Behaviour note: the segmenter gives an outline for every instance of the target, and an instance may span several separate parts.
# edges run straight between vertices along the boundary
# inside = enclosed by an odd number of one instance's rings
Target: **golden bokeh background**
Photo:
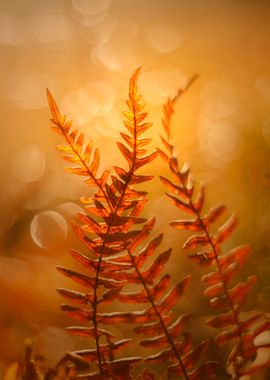
[[[138,87],[145,101],[149,119],[155,123],[148,135],[153,138],[152,149],[160,145],[162,106],[168,96],[173,96],[178,87],[183,87],[191,76],[198,72],[199,78],[178,103],[173,125],[173,138],[181,160],[190,162],[196,182],[203,180],[207,183],[207,208],[223,201],[228,207],[228,214],[236,212],[239,217],[239,227],[225,247],[230,248],[249,241],[252,245],[253,253],[242,274],[257,273],[259,282],[248,306],[269,311],[270,301],[270,25],[270,2],[266,0],[166,0],[9,0],[1,0],[0,5],[0,46],[1,52],[0,71],[1,75],[0,96],[1,127],[0,152],[1,167],[0,226],[0,378],[8,364],[22,358],[26,338],[32,339],[35,348],[53,364],[68,350],[87,347],[87,342],[69,337],[63,328],[71,322],[59,309],[60,298],[54,288],[74,286],[56,271],[56,265],[76,266],[69,256],[69,247],[81,247],[68,223],[81,209],[80,196],[92,194],[79,178],[73,177],[63,171],[64,165],[54,147],[61,140],[50,130],[49,113],[45,93],[46,86],[53,92],[61,109],[101,151],[101,170],[123,161],[115,143],[123,129],[122,113],[127,95],[129,77],[138,66],[143,66]],[[156,216],[156,233],[163,231],[165,235],[163,245],[175,248],[168,269],[176,279],[192,272],[193,280],[179,310],[194,312],[197,340],[214,333],[200,324],[202,319],[211,313],[202,294],[199,278],[203,271],[190,262],[180,247],[187,234],[169,229],[169,222],[179,216],[179,212],[166,201],[163,188],[158,179],[158,173],[168,173],[165,164],[158,160],[147,169],[157,177],[148,187],[149,202],[145,210],[145,216]]]

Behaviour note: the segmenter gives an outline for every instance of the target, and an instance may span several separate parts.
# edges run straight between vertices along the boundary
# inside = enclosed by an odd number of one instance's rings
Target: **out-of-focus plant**
[[[203,294],[210,299],[209,305],[216,310],[217,314],[207,320],[207,324],[220,330],[215,339],[219,345],[229,344],[231,351],[227,358],[227,370],[234,380],[249,379],[251,375],[260,371],[269,366],[270,362],[270,326],[269,317],[266,313],[255,310],[243,311],[243,306],[250,291],[256,282],[256,276],[252,275],[244,282],[235,280],[251,251],[250,245],[242,245],[234,248],[227,252],[222,252],[222,243],[227,240],[236,227],[237,219],[233,214],[216,232],[212,226],[218,221],[227,208],[222,204],[213,207],[207,212],[203,210],[205,202],[205,187],[202,182],[196,192],[189,165],[185,163],[181,166],[175,153],[175,149],[171,140],[171,124],[175,103],[183,91],[179,90],[175,98],[169,98],[164,106],[163,128],[166,136],[161,138],[164,150],[160,150],[161,157],[168,164],[173,180],[160,175],[160,180],[168,188],[167,197],[179,210],[189,215],[189,219],[181,219],[170,222],[171,226],[176,229],[194,232],[183,244],[183,249],[189,252],[188,256],[199,265],[211,270],[200,279],[206,286]]]

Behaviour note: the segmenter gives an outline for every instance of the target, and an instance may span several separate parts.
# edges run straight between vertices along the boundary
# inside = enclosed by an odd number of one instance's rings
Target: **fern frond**
[[[151,179],[153,177],[136,174],[137,170],[150,162],[157,156],[157,151],[145,156],[145,151],[142,147],[149,143],[150,139],[138,138],[153,124],[143,122],[146,116],[142,111],[144,106],[137,92],[137,81],[140,70],[138,68],[130,79],[128,107],[125,124],[128,129],[128,134],[122,134],[125,143],[118,142],[118,146],[128,163],[128,168],[115,167],[115,173],[108,176],[107,172],[99,178],[97,174],[99,152],[95,151],[93,160],[90,162],[91,149],[92,143],[88,144],[83,152],[83,136],[76,137],[78,131],[70,131],[71,124],[65,122],[65,118],[61,116],[53,98],[48,91],[48,97],[54,123],[58,132],[65,138],[68,145],[59,149],[69,153],[68,160],[80,167],[69,169],[73,173],[88,176],[87,183],[98,187],[98,191],[90,200],[84,200],[86,204],[85,209],[87,214],[78,214],[80,223],[73,223],[74,231],[92,254],[93,258],[84,255],[76,251],[72,251],[73,257],[88,270],[87,275],[61,267],[57,268],[61,273],[89,289],[87,293],[80,293],[67,290],[59,289],[59,293],[67,299],[74,302],[87,307],[62,305],[63,311],[77,320],[90,323],[91,327],[72,327],[68,330],[76,335],[93,337],[95,341],[95,348],[92,353],[96,358],[99,369],[99,377],[105,379],[112,370],[111,376],[116,376],[117,364],[114,360],[109,361],[116,348],[115,344],[106,345],[100,343],[101,338],[114,339],[109,331],[101,326],[108,326],[118,323],[140,323],[149,319],[148,311],[136,312],[129,312],[105,313],[100,310],[103,304],[113,302],[123,286],[133,279],[136,283],[136,276],[126,251],[129,246],[135,247],[148,235],[153,226],[153,221],[144,219],[139,216],[146,200],[146,192],[134,190],[134,185]],[[122,361],[122,366],[132,366],[133,360],[130,364],[127,357],[125,365]],[[141,226],[136,229],[132,228],[137,225]],[[154,266],[151,271],[156,271]],[[123,272],[129,270],[128,274]]]
[[[105,170],[99,178],[97,174],[100,160],[100,152],[98,148],[96,148],[93,153],[93,142],[89,141],[85,146],[84,141],[84,135],[77,130],[72,128],[72,120],[66,120],[66,116],[61,114],[54,98],[48,88],[47,91],[47,97],[52,116],[51,121],[53,125],[52,129],[62,137],[66,144],[56,146],[57,149],[65,154],[62,158],[74,166],[65,168],[67,172],[88,178],[84,180],[88,185],[97,187],[100,196],[107,197],[103,189],[109,175],[109,171]]]
[[[186,380],[192,379],[199,380],[202,372],[199,374],[197,365],[208,346],[208,342],[204,341],[204,349],[192,348],[191,336],[184,331],[185,323],[189,316],[188,314],[181,315],[174,321],[171,311],[173,307],[177,304],[182,297],[189,282],[191,276],[187,276],[169,289],[170,281],[170,277],[167,273],[158,280],[159,275],[170,256],[170,250],[164,252],[158,255],[154,261],[151,257],[161,242],[162,237],[161,235],[149,241],[148,245],[137,254],[129,250],[129,255],[132,263],[137,273],[138,278],[143,287],[143,291],[135,293],[126,293],[120,292],[117,297],[127,303],[142,302],[147,302],[151,305],[148,311],[149,320],[141,321],[142,325],[135,328],[135,332],[147,336],[139,342],[144,347],[162,349],[154,355],[146,357],[144,360],[150,363],[170,363],[167,373],[169,379],[177,376]],[[216,362],[208,362],[207,375],[209,379],[215,378],[216,366]],[[143,269],[142,266],[149,257],[151,264],[147,269]]]
[[[237,220],[234,215],[216,231],[212,233],[212,224],[217,221],[226,209],[224,205],[215,206],[207,213],[203,212],[205,196],[205,188],[202,182],[196,194],[193,183],[191,179],[189,166],[185,164],[181,167],[174,152],[174,147],[170,140],[171,136],[170,129],[175,102],[184,91],[180,90],[174,99],[168,99],[164,107],[163,129],[166,136],[161,138],[164,149],[160,150],[160,154],[169,167],[173,180],[161,176],[160,179],[169,191],[166,193],[168,200],[182,212],[190,215],[190,219],[181,219],[173,221],[169,224],[175,229],[192,231],[193,235],[188,238],[183,245],[184,249],[188,250],[190,258],[201,266],[212,267],[213,271],[203,276],[202,281],[207,287],[203,294],[210,299],[209,304],[221,313],[209,319],[208,324],[213,327],[223,329],[215,338],[218,344],[228,343],[232,344],[232,351],[227,360],[227,366],[233,368],[233,379],[239,379],[242,375],[250,373],[248,368],[257,353],[254,343],[257,333],[256,328],[265,322],[266,316],[258,312],[242,312],[241,310],[248,293],[256,282],[256,276],[250,276],[246,282],[237,282],[232,286],[232,281],[244,263],[251,251],[248,245],[240,246],[223,255],[221,246],[223,242],[227,240],[236,227]],[[193,78],[187,87],[193,82]]]

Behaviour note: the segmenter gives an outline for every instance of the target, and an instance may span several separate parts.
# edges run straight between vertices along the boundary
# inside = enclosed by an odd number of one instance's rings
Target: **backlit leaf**
[[[174,228],[181,230],[198,231],[202,230],[201,229],[201,224],[197,221],[199,220],[193,219],[195,220],[178,220],[170,222],[170,225]]]
[[[196,198],[194,204],[194,206],[197,212],[200,213],[204,204],[205,194],[205,188],[203,183],[200,184],[200,188],[199,190]]]
[[[92,297],[83,293],[77,291],[64,289],[58,288],[57,290],[59,294],[68,300],[72,302],[74,302],[78,304],[84,304],[84,305],[91,300],[92,302]]]
[[[203,217],[204,223],[208,224],[209,223],[215,223],[218,219],[224,212],[226,210],[226,206],[225,206],[221,204],[216,206],[215,206],[211,208],[209,212]]]
[[[188,369],[192,369],[196,363],[200,360],[202,356],[206,351],[208,347],[209,343],[209,340],[204,340],[206,341],[203,341],[192,350],[183,356],[183,362],[187,370]]]
[[[152,284],[159,274],[162,273],[164,267],[167,262],[168,261],[171,254],[171,249],[168,250],[158,255],[156,259],[153,262],[147,269],[142,272],[142,275],[144,279],[148,284]]]
[[[182,201],[176,197],[168,193],[166,193],[167,196],[172,203],[178,208],[182,211],[183,211],[192,215],[194,215],[194,211],[190,208],[189,204]]]
[[[234,230],[236,226],[237,222],[237,220],[235,216],[233,215],[223,226],[219,228],[218,232],[217,236],[218,235],[217,239],[218,243],[221,243],[227,239]]]
[[[233,288],[229,290],[229,294],[231,299],[234,304],[238,305],[242,304],[245,300],[247,294],[254,285],[255,285],[256,281],[256,276],[250,276],[247,280],[247,282],[240,282],[236,284]]]
[[[188,284],[190,280],[190,276],[186,276],[186,277],[175,285],[167,294],[162,300],[159,306],[160,310],[162,314],[167,312],[177,303],[184,293]]]
[[[232,311],[229,311],[229,312],[213,317],[209,318],[206,323],[213,327],[220,328],[228,327],[230,325],[234,325],[236,321],[234,315]]]
[[[197,248],[203,246],[209,246],[210,244],[209,239],[207,236],[203,235],[191,235],[193,236],[189,237],[183,245],[184,250],[185,249],[190,248]]]

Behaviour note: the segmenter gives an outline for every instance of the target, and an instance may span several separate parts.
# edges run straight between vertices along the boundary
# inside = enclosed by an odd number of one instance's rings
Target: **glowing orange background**
[[[58,287],[71,286],[69,282],[54,270],[57,264],[74,266],[67,249],[79,246],[68,223],[81,207],[77,199],[92,192],[79,180],[63,172],[64,166],[53,146],[61,141],[50,131],[49,114],[44,91],[49,86],[61,108],[102,152],[102,168],[110,167],[122,159],[114,143],[123,127],[121,111],[125,108],[129,77],[137,66],[143,65],[139,88],[147,105],[150,120],[155,124],[149,133],[153,140],[152,148],[160,144],[158,136],[161,132],[162,103],[195,73],[199,73],[199,79],[179,103],[174,121],[174,141],[181,159],[191,163],[196,181],[205,180],[208,185],[207,207],[223,201],[231,212],[238,212],[240,225],[227,247],[248,242],[252,243],[254,252],[245,271],[259,274],[257,293],[253,295],[253,302],[263,309],[269,311],[270,279],[270,67],[270,5],[268,1],[183,0],[179,1],[93,0],[23,1],[1,1],[0,14],[1,83],[0,88],[1,135],[0,260],[0,376],[9,362],[22,358],[25,338],[32,338],[36,348],[53,362],[67,350],[85,346],[84,342],[72,338],[65,333],[64,326],[71,322],[59,311],[60,298],[54,290]],[[198,316],[210,313],[197,282],[201,272],[190,263],[181,249],[181,243],[187,235],[169,229],[168,222],[179,215],[175,208],[165,201],[164,190],[157,178],[147,188],[150,194],[145,216],[157,216],[156,232],[165,231],[164,246],[174,246],[173,258],[168,269],[176,279],[189,272],[194,272],[189,294],[180,306],[194,313]],[[157,175],[166,172],[166,167],[159,159],[148,170]],[[197,327],[199,338],[206,330]]]

